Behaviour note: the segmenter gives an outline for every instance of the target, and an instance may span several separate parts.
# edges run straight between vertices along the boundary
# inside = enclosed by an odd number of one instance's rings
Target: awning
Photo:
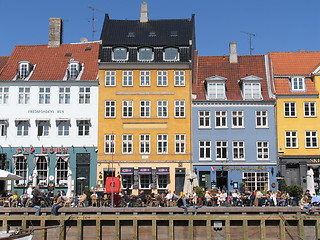
[[[50,119],[36,119],[35,121],[37,126],[51,125],[50,124]]]
[[[160,167],[156,168],[156,174],[159,175],[165,175],[170,174],[170,170],[169,167]]]
[[[56,125],[58,126],[62,123],[69,123],[70,125],[70,119],[68,118],[58,118],[60,119],[56,119]]]
[[[134,168],[120,168],[120,175],[133,175],[134,173]]]
[[[15,122],[16,127],[17,126],[22,122],[27,122],[30,127],[30,122],[29,124],[30,119],[16,119]]]
[[[83,124],[91,126],[91,122],[90,119],[76,119],[76,123],[78,127],[80,124]]]
[[[147,175],[152,174],[152,168],[144,167],[142,167],[138,169],[138,174],[143,175]]]
[[[8,125],[8,119],[0,119],[0,125]]]

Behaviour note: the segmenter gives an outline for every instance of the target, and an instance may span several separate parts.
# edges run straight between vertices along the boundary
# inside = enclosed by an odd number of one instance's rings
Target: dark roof
[[[227,78],[226,83],[226,94],[227,100],[243,100],[240,87],[239,80],[248,76],[252,75],[263,79],[261,82],[261,92],[264,100],[271,100],[268,93],[268,87],[266,71],[265,60],[265,55],[249,55],[245,56],[238,56],[238,63],[229,63],[229,56],[201,56],[197,57],[194,71],[195,77],[193,80],[193,93],[197,95],[197,98],[194,100],[206,100],[205,79],[214,76],[219,76],[225,78]]]
[[[102,46],[114,46],[118,45],[131,46],[180,46],[190,46],[190,40],[192,40],[192,44],[194,44],[194,34],[195,36],[194,27],[194,14],[191,19],[154,20],[148,20],[148,22],[141,22],[138,20],[111,20],[107,14],[106,14],[101,34]],[[128,33],[134,33],[131,35]]]

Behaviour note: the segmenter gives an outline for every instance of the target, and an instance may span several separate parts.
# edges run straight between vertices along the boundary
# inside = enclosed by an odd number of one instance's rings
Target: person
[[[32,185],[29,185],[28,190],[27,188],[27,193],[29,198],[32,199],[33,196],[32,195],[33,190]]]
[[[74,204],[75,202],[75,207],[78,207],[79,203],[82,203],[80,204],[84,203],[84,202],[87,198],[87,196],[84,190],[82,194],[80,197],[80,198],[75,199]]]
[[[168,190],[168,191],[165,197],[166,205],[168,207],[172,206],[173,194],[172,195],[171,190]]]
[[[58,211],[64,204],[67,199],[66,197],[61,195],[62,196],[59,196],[55,202],[54,202],[52,207],[51,209],[51,213],[52,215],[56,215],[56,216],[58,215]]]
[[[142,206],[145,206],[146,200],[146,196],[143,190],[141,190],[138,196],[138,198],[141,202]]]
[[[204,197],[205,199],[205,205],[208,206],[212,206],[212,201],[211,203],[212,197],[210,193],[211,192],[207,190]]]
[[[36,208],[37,209],[35,213],[35,215],[40,216],[41,214],[41,202],[40,204],[41,197],[41,192],[39,190],[39,186],[35,186],[32,193],[33,197],[32,198],[32,207]]]
[[[304,195],[304,196],[300,201],[300,208],[301,210],[306,209],[306,215],[309,215],[311,210],[312,210],[312,206],[310,201],[308,195]]]
[[[188,209],[190,207],[187,203],[186,198],[185,200],[185,196],[183,193],[178,200],[177,205],[179,208],[183,208],[184,210],[184,215],[187,215]]]

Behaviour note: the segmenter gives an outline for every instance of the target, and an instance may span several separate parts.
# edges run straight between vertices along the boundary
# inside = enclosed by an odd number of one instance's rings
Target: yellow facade
[[[104,69],[99,72],[100,85],[99,88],[99,110],[98,157],[98,165],[97,169],[98,173],[103,173],[105,169],[113,169],[117,176],[120,172],[120,168],[127,167],[137,169],[140,167],[150,167],[155,170],[158,167],[169,167],[170,171],[168,189],[175,190],[175,168],[182,168],[190,169],[191,165],[191,71],[188,69],[146,69]],[[168,137],[168,149],[167,153],[158,153],[157,144],[157,138],[158,134],[166,134]],[[146,134],[150,136],[150,153],[146,154],[140,153],[140,134]],[[128,134],[133,136],[132,145],[133,150],[131,154],[123,153],[122,144],[122,136]],[[176,153],[175,148],[175,134],[181,134],[185,135],[185,153]],[[114,142],[115,149],[114,154],[107,154],[105,150],[105,134],[111,134],[115,135]],[[133,104],[133,117],[124,117],[122,113],[123,109],[123,101],[131,100]],[[157,102],[160,100],[167,101],[168,117],[158,117]],[[105,117],[106,110],[105,101],[115,101],[116,117]],[[140,101],[149,101],[150,105],[150,117],[140,117]],[[175,117],[175,101],[183,100],[185,104],[184,117]],[[168,86],[157,86],[157,77],[158,71],[167,71]],[[133,86],[123,86],[122,83],[124,71],[133,71]],[[174,75],[175,71],[183,71],[185,77],[184,86],[175,86],[174,81]],[[149,71],[150,75],[150,82],[149,86],[140,86],[140,71]],[[106,72],[115,72],[115,77],[116,81],[115,86],[105,86]],[[132,191],[135,194],[137,190]]]

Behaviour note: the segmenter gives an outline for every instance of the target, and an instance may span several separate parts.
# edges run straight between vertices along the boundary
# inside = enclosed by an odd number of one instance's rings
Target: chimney
[[[236,42],[230,42],[229,46],[230,50],[230,54],[229,61],[231,63],[238,63],[237,51],[236,46]]]
[[[148,13],[147,2],[142,2],[141,5],[140,20],[140,22],[148,22]]]
[[[60,18],[50,18],[49,25],[49,37],[48,46],[51,47],[59,47],[62,42],[62,19]]]

